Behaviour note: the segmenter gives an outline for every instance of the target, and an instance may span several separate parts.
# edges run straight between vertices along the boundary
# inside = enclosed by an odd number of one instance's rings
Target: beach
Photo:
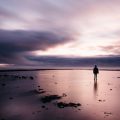
[[[120,71],[104,70],[100,70],[97,81],[94,81],[93,70],[75,70],[48,70],[20,71],[4,71],[0,72],[0,120],[104,120],[120,120],[120,101],[119,103],[120,95]]]

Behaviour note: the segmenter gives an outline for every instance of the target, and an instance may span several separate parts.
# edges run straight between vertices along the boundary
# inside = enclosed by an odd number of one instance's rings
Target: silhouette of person
[[[94,80],[97,80],[97,75],[99,72],[99,70],[96,64],[93,69],[94,76]]]

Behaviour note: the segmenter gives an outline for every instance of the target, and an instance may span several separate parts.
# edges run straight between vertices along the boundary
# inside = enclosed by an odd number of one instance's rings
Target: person
[[[99,70],[96,64],[93,69],[94,76],[94,80],[97,80],[97,75],[99,72]]]

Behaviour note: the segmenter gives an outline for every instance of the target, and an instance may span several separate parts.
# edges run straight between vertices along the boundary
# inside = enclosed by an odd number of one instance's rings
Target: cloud
[[[101,67],[114,67],[112,66],[116,67],[120,67],[120,56],[109,56],[103,57],[105,56],[98,57],[94,57],[84,58],[86,57],[82,58],[78,57],[74,58],[69,57],[55,56],[41,56],[37,57],[33,56],[28,56],[27,59],[31,60],[29,61],[33,61],[37,62],[38,65],[46,67],[46,66],[55,67],[91,67],[95,65],[96,64]]]
[[[86,0],[28,0],[22,0],[18,1],[14,0],[7,0],[9,1],[2,0],[0,6],[0,63],[21,64],[29,64],[38,63],[39,65],[39,61],[46,61],[46,64],[54,64],[49,61],[52,61],[52,57],[44,59],[40,57],[38,60],[28,59],[27,56],[31,55],[31,51],[41,50],[45,51],[58,45],[62,45],[66,43],[72,42],[71,49],[67,48],[67,54],[70,53],[70,49],[73,53],[81,55],[85,53],[86,56],[93,52],[92,56],[97,54],[100,55],[105,54],[120,55],[119,47],[120,48],[119,44],[111,45],[119,39],[119,30],[120,26],[119,25],[120,17],[119,13],[120,9],[120,1],[116,0],[92,0],[94,1]],[[68,59],[58,58],[53,58],[53,62],[55,59],[55,65],[59,65],[63,63],[63,65],[68,63],[71,65],[75,63],[71,62],[72,58]],[[80,64],[77,59],[73,62]],[[59,48],[62,49],[64,50],[64,47]],[[118,30],[118,33],[114,32]],[[78,36],[76,37],[76,42],[74,37]],[[34,55],[31,57],[34,58]]]
[[[102,46],[100,46],[100,49],[103,51],[105,51],[109,53],[110,55],[110,53],[116,55],[120,55],[120,46],[118,41],[118,44],[114,45]]]
[[[0,19],[7,18],[14,18],[15,16],[13,13],[5,9],[1,8],[0,9]]]
[[[10,29],[11,24],[15,24],[15,28],[14,26],[13,29],[23,29],[42,30],[61,30],[68,29],[66,30],[71,31],[80,32],[80,30],[84,30],[87,31],[90,27],[90,30],[94,28],[96,32],[96,25],[100,28],[97,30],[101,29],[105,32],[102,28],[106,25],[109,25],[105,23],[109,23],[112,29],[114,28],[112,24],[113,23],[118,23],[116,26],[119,26],[119,9],[120,10],[119,6],[120,2],[118,1],[110,0],[112,1],[106,0],[107,1],[102,0],[98,0],[94,1],[86,0],[59,0],[54,1],[52,0],[32,0],[26,1],[22,0],[18,1],[12,0],[8,0],[10,1],[1,1],[1,6],[5,7],[4,8],[3,12],[9,11],[10,13],[8,14],[14,14],[11,16],[17,16],[18,19],[9,17],[9,21],[5,18],[1,20],[0,19],[0,23],[2,22],[3,24],[1,28],[8,29]],[[106,29],[109,30],[110,28]]]
[[[23,57],[31,52],[38,50],[40,50],[44,51],[50,48],[67,43],[73,40],[73,39],[70,35],[64,34],[55,33],[51,31],[51,32],[46,31],[42,32],[38,31],[26,31],[18,30],[14,31],[4,30],[0,30],[0,62],[2,62],[13,63],[13,64],[17,62],[18,63],[24,61],[25,61],[25,57]]]

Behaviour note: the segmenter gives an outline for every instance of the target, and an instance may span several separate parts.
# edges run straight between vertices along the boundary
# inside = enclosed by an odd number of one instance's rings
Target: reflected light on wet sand
[[[32,80],[28,79],[24,80],[20,79],[21,80],[11,79],[2,79],[1,77],[0,95],[1,99],[0,100],[0,107],[2,111],[0,111],[0,119],[5,118],[9,120],[19,119],[20,120],[27,120],[25,119],[34,120],[39,120],[37,119],[46,120],[52,119],[57,120],[103,120],[105,117],[105,120],[119,120],[120,118],[119,111],[120,113],[120,106],[119,102],[120,96],[119,97],[120,91],[120,81],[119,77],[120,73],[119,71],[100,71],[100,73],[98,76],[98,80],[94,82],[94,77],[92,71],[93,70],[46,70],[42,71],[24,71],[19,72],[17,71],[5,73],[1,73],[4,74],[11,74],[11,75],[15,74],[23,75],[32,76],[35,78]],[[56,100],[46,104],[43,104],[39,99],[47,95],[58,95],[60,96],[64,94],[68,95],[59,100]],[[71,102],[75,103],[79,103],[83,105],[78,108],[65,108],[61,109],[56,106],[56,102],[64,102],[68,103]],[[42,94],[40,94],[30,93],[31,90],[38,89],[38,86],[46,92]],[[6,82],[7,87],[1,85],[5,82]],[[13,100],[8,99],[12,96]],[[45,108],[40,107],[45,105]]]
[[[82,113],[87,115],[91,117],[96,120],[103,119],[104,117],[109,120],[113,120],[114,117],[117,120],[117,118],[118,115],[115,109],[115,106],[120,112],[120,109],[115,105],[119,104],[118,100],[115,99],[118,98],[119,91],[117,90],[118,86],[118,82],[117,76],[119,76],[119,71],[100,71],[100,73],[98,76],[98,80],[96,81],[94,81],[94,77],[92,71],[88,70],[64,70],[62,71],[49,71],[49,74],[47,74],[47,78],[45,78],[49,80],[49,82],[45,82],[47,83],[42,86],[46,87],[47,90],[60,95],[60,94],[65,93],[67,94],[67,97],[63,99],[65,101],[80,102],[82,105],[83,106]],[[107,112],[113,115],[104,114]],[[54,79],[50,77],[53,75],[54,75]],[[54,82],[57,82],[57,85],[54,85]],[[114,88],[114,90],[113,91],[110,89]],[[41,78],[44,79],[44,78],[46,75]],[[79,114],[78,117],[79,119]]]

